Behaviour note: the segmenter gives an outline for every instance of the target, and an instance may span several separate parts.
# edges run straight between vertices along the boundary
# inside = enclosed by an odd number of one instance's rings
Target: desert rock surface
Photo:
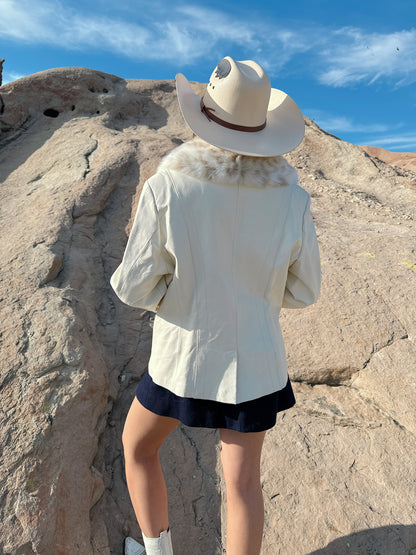
[[[416,171],[416,152],[394,152],[384,149],[380,147],[366,146],[361,145],[361,148],[371,156],[392,165],[396,166],[413,171]]]
[[[181,119],[173,81],[126,80],[86,68],[62,68],[40,72],[0,88],[0,241],[1,453],[0,552],[9,555],[122,555],[125,535],[141,538],[124,477],[121,431],[137,385],[146,368],[151,342],[153,314],[123,305],[110,288],[109,278],[121,260],[143,183],[155,171],[161,157],[193,135]],[[266,509],[262,555],[355,554],[407,555],[416,549],[416,415],[416,302],[416,173],[370,156],[358,146],[340,141],[308,120],[305,141],[286,158],[298,169],[301,185],[310,192],[322,259],[322,292],[318,303],[302,310],[282,310],[281,318],[291,378],[297,402],[293,408],[278,414],[276,426],[267,432],[262,459],[262,483]],[[225,490],[220,465],[218,431],[178,426],[160,449],[167,483],[174,552],[179,555],[220,554],[225,552],[226,526]],[[202,95],[205,85],[195,83],[195,91]]]

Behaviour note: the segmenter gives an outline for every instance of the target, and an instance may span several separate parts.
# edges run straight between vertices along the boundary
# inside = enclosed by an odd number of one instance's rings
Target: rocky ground
[[[392,152],[385,149],[379,147],[365,146],[361,146],[369,155],[387,163],[405,169],[416,171],[416,152]]]
[[[15,555],[41,554],[122,555],[124,536],[141,537],[129,498],[124,476],[121,431],[131,400],[148,360],[152,329],[152,314],[123,305],[111,290],[109,279],[121,259],[143,182],[154,172],[162,156],[192,135],[181,119],[173,81],[124,80],[109,74],[82,68],[62,68],[35,74],[0,88],[0,288],[1,408],[0,553]],[[281,319],[291,377],[297,401],[296,406],[278,415],[276,426],[266,434],[262,463],[262,480],[266,512],[262,555],[410,554],[416,550],[415,419],[416,383],[416,253],[416,173],[368,154],[361,147],[340,141],[308,120],[305,141],[286,158],[298,169],[302,186],[310,192],[322,259],[322,292],[318,303],[299,311],[282,310]],[[218,431],[179,426],[168,438],[160,451],[168,488],[174,550],[178,555],[221,554],[226,541],[224,484],[219,461]],[[195,91],[202,95],[205,85],[195,84]]]

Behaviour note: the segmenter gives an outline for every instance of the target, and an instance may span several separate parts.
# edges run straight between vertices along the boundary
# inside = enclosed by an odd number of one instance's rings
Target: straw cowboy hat
[[[180,109],[186,122],[195,134],[212,145],[241,154],[255,156],[274,156],[286,153],[297,147],[303,139],[305,129],[303,116],[296,103],[283,91],[271,87],[269,77],[263,68],[253,60],[237,61],[227,55],[215,68],[202,98],[194,93],[189,81],[180,72],[176,76],[176,85]]]

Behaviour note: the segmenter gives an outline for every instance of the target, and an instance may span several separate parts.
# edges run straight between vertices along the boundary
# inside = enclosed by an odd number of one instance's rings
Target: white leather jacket
[[[120,299],[129,305],[155,311],[152,348],[148,369],[153,381],[180,396],[238,403],[260,397],[283,388],[288,378],[285,350],[279,323],[280,308],[302,308],[316,302],[320,294],[321,273],[318,243],[310,208],[310,194],[298,185],[297,171],[282,157],[263,158],[242,156],[219,149],[196,138],[175,149],[161,161],[157,173],[144,183],[132,228],[121,263],[111,277],[111,285]]]

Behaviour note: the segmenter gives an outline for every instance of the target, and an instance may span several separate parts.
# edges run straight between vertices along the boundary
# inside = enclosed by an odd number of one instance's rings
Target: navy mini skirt
[[[218,428],[225,428],[243,432],[257,432],[269,429],[275,425],[277,412],[285,410],[293,406],[296,402],[289,377],[284,388],[280,390],[259,398],[236,404],[232,404],[209,400],[180,397],[165,388],[154,383],[147,370],[136,388],[136,397],[144,407],[158,415],[172,417],[191,427]]]

